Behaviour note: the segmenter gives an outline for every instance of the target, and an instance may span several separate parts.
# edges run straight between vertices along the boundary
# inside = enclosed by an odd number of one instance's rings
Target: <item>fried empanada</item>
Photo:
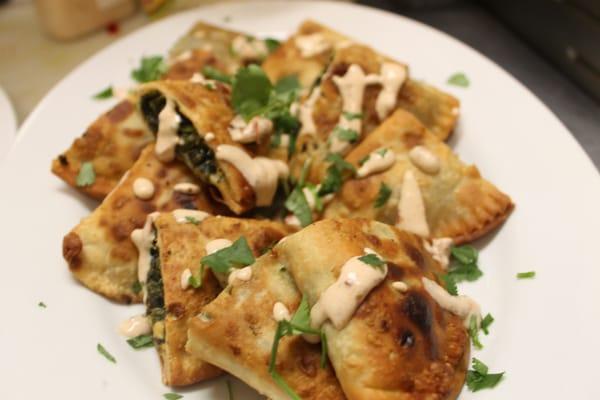
[[[243,236],[256,257],[290,232],[288,227],[278,223],[264,220],[241,219],[222,217],[208,217],[201,221],[197,220],[178,222],[172,213],[162,213],[153,222],[156,235],[156,249],[152,256],[157,258],[156,271],[150,270],[146,284],[149,289],[147,297],[148,313],[154,320],[153,327],[154,340],[161,359],[163,383],[167,385],[174,386],[188,385],[219,375],[221,370],[196,357],[185,352],[188,326],[191,320],[196,318],[202,307],[214,299],[221,291],[221,286],[209,268],[200,270],[200,261],[206,254],[206,244],[214,240],[225,239],[233,242]],[[188,279],[193,275],[201,284],[196,288],[189,286]],[[162,312],[156,312],[157,307],[162,308]]]
[[[190,322],[187,348],[189,352],[221,368],[242,380],[262,394],[273,400],[288,400],[288,396],[274,381],[268,371],[271,349],[277,325],[272,313],[275,303],[280,302],[292,313],[298,306],[301,300],[301,296],[289,274],[272,253],[268,253],[257,259],[252,268],[252,275],[250,280],[244,284],[228,287],[195,318]],[[319,345],[309,344],[300,336],[282,338],[279,346],[276,368],[285,381],[303,399],[325,400],[344,399],[344,395],[329,364],[323,369],[320,365],[321,350]]]
[[[373,219],[392,224],[400,223],[398,208],[405,172],[411,171],[416,179],[422,196],[430,236],[435,238],[450,237],[457,244],[474,240],[500,224],[507,218],[514,206],[510,198],[480,176],[476,166],[464,164],[445,143],[432,134],[412,115],[399,109],[385,122],[347,156],[346,160],[360,169],[361,161],[384,149],[393,153],[395,160],[388,169],[360,178],[356,178],[346,181],[337,196],[325,207],[324,218],[353,217]],[[438,165],[437,172],[427,171],[419,167],[414,152],[420,152],[434,160]],[[390,198],[378,207],[377,200],[385,183],[391,194]]]
[[[185,166],[177,162],[165,164],[156,159],[153,145],[148,145],[131,169],[98,208],[80,222],[63,240],[63,255],[74,277],[90,289],[112,300],[124,303],[141,302],[141,294],[134,289],[137,280],[137,251],[129,236],[133,230],[143,226],[148,214],[155,211],[166,211],[183,208],[204,210],[212,213],[220,209],[209,202],[203,188],[197,194],[189,194],[173,191],[176,183],[196,181],[193,176]],[[133,188],[137,178],[147,178],[153,183],[154,195],[146,201],[137,197]]]
[[[322,326],[327,338],[329,357],[347,399],[402,399],[455,399],[462,388],[468,363],[470,342],[463,320],[440,306],[424,287],[424,277],[436,282],[436,274],[441,272],[440,266],[424,248],[419,237],[375,221],[342,219],[320,221],[278,243],[272,251],[290,274],[311,307],[311,321],[318,315],[315,304],[323,301],[322,294],[334,284],[342,273],[342,267],[354,257],[375,252],[388,266],[362,264],[366,272],[347,275],[342,285],[350,286],[362,284],[365,274],[380,268],[382,279],[357,306],[346,323],[337,327],[327,318]],[[344,297],[354,293],[347,289],[338,296],[327,299],[338,303],[326,305],[341,312],[347,304],[356,300]]]

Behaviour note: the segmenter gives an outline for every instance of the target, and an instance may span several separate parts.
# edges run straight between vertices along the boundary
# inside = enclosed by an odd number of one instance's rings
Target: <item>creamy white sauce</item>
[[[180,285],[182,290],[186,290],[189,286],[189,279],[191,278],[192,274],[191,269],[187,268],[181,273],[180,280]]]
[[[299,117],[301,124],[300,135],[305,134],[310,134],[314,135],[317,131],[315,123],[313,117],[313,113],[315,105],[321,93],[321,88],[316,86],[313,90],[307,100],[299,105]]]
[[[134,195],[138,198],[143,200],[147,200],[153,197],[155,192],[155,187],[152,181],[146,178],[136,178],[133,184],[133,189]]]
[[[182,193],[191,194],[198,194],[201,190],[200,186],[194,183],[186,182],[181,182],[174,185],[174,191]]]
[[[300,51],[302,58],[309,58],[322,53],[332,48],[332,43],[321,33],[312,33],[314,34],[301,35],[296,37],[294,42],[296,46]]]
[[[289,226],[297,228],[302,228],[302,224],[301,222],[295,215],[291,214],[289,215],[287,215],[284,219],[284,223]]]
[[[150,249],[155,238],[155,235],[153,227],[153,223],[160,214],[159,212],[153,212],[147,216],[145,223],[143,228],[133,230],[130,236],[138,251],[138,281],[142,284],[146,282],[148,272],[150,269],[151,260]],[[144,292],[145,294],[145,285],[142,285]]]
[[[433,259],[439,262],[443,269],[447,269],[449,262],[451,248],[453,244],[453,240],[450,238],[437,238],[432,240],[431,244],[426,240],[424,240],[424,246],[426,250],[430,253]]]
[[[248,122],[245,121],[242,116],[236,115],[230,123],[228,130],[231,137],[234,141],[245,144],[248,143],[258,142],[263,137],[272,132],[273,128],[273,124],[270,119],[260,116],[255,116]]]
[[[228,285],[236,285],[250,280],[252,276],[252,270],[251,266],[247,266],[240,269],[236,269],[231,272],[228,277]]]
[[[384,280],[387,273],[387,264],[380,268],[376,268],[359,260],[360,256],[350,258],[342,267],[340,274],[336,282],[331,285],[321,294],[319,299],[311,309],[311,326],[318,329],[326,320],[330,320],[336,329],[342,329],[350,320],[356,310],[372,289]]]
[[[285,148],[289,147],[290,139],[290,135],[288,134],[281,134],[280,139],[279,147],[281,148]]]
[[[205,248],[206,254],[209,255],[214,253],[220,250],[231,246],[234,243],[230,240],[226,239],[216,239],[206,243]]]
[[[215,134],[213,132],[209,132],[204,135],[204,140],[207,142],[211,141],[215,139]]]
[[[421,170],[426,173],[433,175],[438,173],[440,169],[440,161],[436,154],[435,154],[424,146],[419,145],[412,148],[409,152],[409,158],[412,163]]]
[[[394,63],[383,63],[380,70],[380,81],[382,88],[376,100],[376,111],[380,121],[384,120],[394,108],[397,102],[398,92],[405,81],[407,77],[407,72],[405,67]]]
[[[377,173],[382,172],[390,168],[394,164],[396,160],[396,156],[394,152],[390,150],[383,149],[379,149],[370,153],[367,160],[361,165],[357,171],[357,176],[361,178]],[[385,153],[382,155],[381,153]]]
[[[407,291],[409,287],[408,286],[405,282],[401,281],[395,281],[392,283],[392,287],[396,290],[403,293]]]
[[[193,54],[191,50],[186,50],[178,55],[174,58],[172,59],[172,63],[181,62],[191,59]]]
[[[121,100],[129,98],[129,94],[132,89],[131,89],[127,87],[112,87],[112,92],[114,97]]]
[[[417,181],[412,171],[408,170],[404,174],[401,191],[401,195],[398,208],[399,221],[397,225],[398,228],[411,232],[423,237],[428,237],[430,232],[426,217],[425,204]]]
[[[182,209],[178,209],[173,211],[172,210],[172,215],[177,223],[189,223],[191,219],[201,222],[212,214],[200,210]]]
[[[452,296],[443,288],[432,280],[424,277],[422,281],[425,289],[434,300],[444,309],[458,316],[463,320],[465,327],[469,328],[470,321],[472,317],[475,317],[477,322],[477,326],[479,326],[481,319],[481,313],[479,305],[472,299],[467,296],[462,295],[458,296]]]
[[[290,312],[284,304],[280,302],[276,302],[273,307],[273,319],[278,322],[285,320],[288,321],[292,318],[291,317]]]
[[[132,338],[137,336],[150,334],[152,331],[151,321],[147,316],[143,315],[137,315],[130,318],[122,322],[119,326],[118,330],[119,334],[123,336],[128,338]]]
[[[216,150],[216,159],[229,162],[242,174],[250,186],[254,189],[256,200],[256,206],[266,206],[271,204],[276,191],[279,179],[286,178],[289,174],[289,170],[287,164],[280,160],[276,160],[263,157],[259,157],[253,158],[241,148],[230,145],[219,145]]]
[[[191,84],[192,83],[195,83],[204,84],[208,82],[205,78],[204,75],[198,72],[195,72],[190,79]]]
[[[173,101],[167,98],[166,103],[164,107],[159,114],[159,122],[155,148],[155,152],[159,160],[163,162],[169,162],[173,160],[175,156],[175,147],[179,142],[179,137],[177,136],[177,132],[181,119],[177,113]]]
[[[252,38],[247,38],[249,37],[241,35],[234,38],[231,44],[231,48],[236,55],[243,60],[256,60],[264,58],[268,53],[268,49],[264,41]]]

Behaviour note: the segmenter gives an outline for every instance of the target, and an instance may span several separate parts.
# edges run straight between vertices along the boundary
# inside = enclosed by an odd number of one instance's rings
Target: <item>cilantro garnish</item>
[[[230,246],[222,249],[212,254],[206,256],[202,258],[201,263],[213,269],[214,272],[227,273],[233,268],[241,268],[252,264],[255,260],[252,252],[245,237],[242,236]]]
[[[529,271],[527,272],[521,272],[516,274],[517,279],[530,279],[535,277],[536,276],[536,272],[534,271]]]
[[[265,39],[264,40],[265,44],[267,47],[269,53],[271,53],[277,49],[280,45],[281,44],[279,40],[272,38],[267,38]]]
[[[458,290],[456,282],[452,276],[452,275],[447,274],[443,274],[439,276],[439,277],[444,286],[444,287],[448,293],[454,296],[458,296]]]
[[[335,193],[340,190],[343,182],[343,174],[347,171],[354,174],[356,170],[354,166],[346,161],[338,154],[329,154],[325,160],[331,162],[331,165],[327,168],[325,177],[321,184],[319,195],[324,196],[331,193]]]
[[[167,68],[162,56],[157,55],[157,56],[142,57],[139,67],[131,72],[131,77],[135,80],[140,83],[144,83],[157,80],[165,72]]]
[[[383,182],[382,182],[380,186],[379,191],[375,200],[374,204],[374,208],[379,208],[383,206],[388,201],[390,197],[392,192],[390,187]]]
[[[45,303],[40,301],[38,304],[38,307],[43,308],[47,308],[46,304]]]
[[[464,281],[474,281],[481,277],[483,273],[478,266],[478,253],[476,249],[471,246],[466,245],[464,246],[452,247],[451,252],[451,259],[447,275],[452,277],[453,281],[457,283]]]
[[[481,349],[484,347],[483,346],[479,340],[479,326],[478,321],[476,316],[471,316],[469,323],[468,332],[474,347],[477,349]]]
[[[178,400],[182,398],[183,398],[183,396],[179,394],[175,393],[166,393],[162,396],[167,400]]]
[[[199,277],[192,275],[188,278],[188,285],[196,289],[201,287],[203,279],[205,266],[204,264],[200,264],[199,273]]]
[[[275,92],[280,94],[289,93],[300,90],[301,88],[297,75],[289,75],[278,80],[274,87]]]
[[[363,118],[363,114],[361,113],[354,113],[346,111],[343,111],[342,113],[346,120],[362,119]]]
[[[199,225],[200,221],[197,219],[191,216],[186,216],[185,218],[186,222],[190,223],[194,225]]]
[[[140,293],[142,290],[142,285],[139,281],[135,281],[132,285],[131,290],[136,294]]]
[[[333,131],[333,135],[337,136],[340,140],[347,141],[351,143],[355,142],[359,139],[359,135],[357,131],[350,129],[343,128],[340,126],[336,126]]]
[[[480,329],[487,335],[489,334],[489,327],[494,321],[494,319],[492,315],[488,313],[482,320],[480,325]]]
[[[365,164],[370,158],[370,154],[369,154],[365,156],[358,161],[359,166],[361,166]]]
[[[108,86],[108,87],[101,91],[97,93],[93,96],[93,98],[98,100],[111,98],[113,95],[113,90],[112,86]]]
[[[232,104],[237,114],[241,115],[247,120],[264,112],[270,97],[272,89],[272,85],[269,79],[264,72],[259,66],[252,64],[247,67],[241,68],[237,73],[234,79],[232,89]]]
[[[206,66],[202,69],[202,73],[206,78],[230,84],[232,83],[232,78],[228,75],[222,72],[211,66]]]
[[[469,80],[467,77],[464,73],[460,72],[461,73],[456,73],[449,77],[447,81],[448,84],[452,85],[467,88],[470,84]]]
[[[467,373],[466,382],[467,386],[470,390],[474,392],[487,388],[493,388],[499,383],[503,376],[505,372],[497,373],[489,373],[489,369],[484,363],[477,359],[473,357],[473,370],[469,370]]]
[[[297,186],[291,193],[285,202],[286,209],[293,213],[298,219],[303,227],[309,225],[313,222],[312,219],[312,210],[311,210],[305,195],[300,186]]]
[[[116,361],[115,357],[110,354],[99,342],[97,345],[97,351],[104,357],[109,361],[113,363],[116,363]]]
[[[92,185],[95,182],[96,176],[93,164],[89,161],[81,164],[80,169],[76,178],[76,186],[80,187],[84,187]]]
[[[375,254],[371,253],[360,257],[357,259],[360,261],[377,269],[378,269],[382,270],[385,263],[382,259]]]
[[[152,335],[146,334],[148,335],[139,335],[135,337],[128,339],[127,338],[127,343],[134,349],[139,349],[153,346],[153,339]]]
[[[321,367],[325,368],[327,359],[327,344],[326,337],[323,331],[315,329],[310,326],[310,308],[304,295],[298,308],[290,321],[283,320],[278,323],[273,342],[268,370],[271,376],[278,386],[290,396],[293,400],[301,400],[297,393],[288,385],[280,374],[276,371],[276,361],[278,348],[280,340],[285,336],[292,336],[302,334],[320,335],[321,341]]]

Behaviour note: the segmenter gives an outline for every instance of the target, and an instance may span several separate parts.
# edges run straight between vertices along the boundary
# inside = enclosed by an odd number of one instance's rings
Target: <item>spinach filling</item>
[[[156,239],[155,239],[150,249],[151,263],[146,282],[147,297],[146,302],[147,309],[146,313],[150,318],[153,324],[164,319],[166,314],[164,300],[164,293],[160,262],[159,251]]]
[[[181,139],[181,143],[176,146],[175,151],[177,158],[186,164],[194,174],[204,180],[213,182],[221,176],[221,174],[217,166],[214,151],[209,147],[198,133],[192,122],[177,110],[180,120],[177,134]],[[159,126],[159,114],[166,104],[166,99],[159,91],[150,91],[142,96],[140,103],[142,114],[151,131],[156,134]]]

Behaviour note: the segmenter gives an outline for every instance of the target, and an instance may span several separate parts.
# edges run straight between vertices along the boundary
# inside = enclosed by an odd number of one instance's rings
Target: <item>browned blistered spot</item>
[[[130,241],[123,241],[117,245],[112,247],[110,254],[110,258],[114,260],[118,260],[126,262],[133,260],[137,257],[137,253],[132,242]]]
[[[145,131],[140,129],[132,129],[127,128],[123,129],[123,134],[128,137],[135,138],[143,137],[145,135]]]
[[[81,264],[81,260],[80,255],[82,248],[82,242],[79,236],[75,232],[71,232],[65,236],[63,240],[63,256],[71,269],[78,268]]]
[[[306,354],[302,354],[299,360],[299,367],[302,372],[308,376],[313,378],[316,377],[317,373],[317,369],[315,365],[313,357],[309,354],[304,353]]]
[[[66,155],[62,154],[58,156],[59,163],[63,166],[68,166],[69,163]]]
[[[375,247],[377,247],[381,246],[381,240],[377,236],[370,234],[365,234],[366,238],[369,243]]]
[[[160,179],[164,178],[167,176],[168,172],[167,168],[163,167],[161,167],[156,173],[156,177]]]
[[[111,228],[111,232],[113,236],[117,241],[121,241],[129,239],[132,229],[131,225],[125,221],[117,221]]]
[[[108,118],[110,122],[115,123],[121,122],[125,119],[134,111],[134,107],[132,103],[127,100],[123,100],[110,110],[106,114],[107,119]]]
[[[155,211],[156,211],[156,206],[149,201],[140,201],[141,208],[145,214],[149,214]]]
[[[402,136],[402,141],[403,141],[406,148],[410,149],[418,145],[422,144],[423,140],[423,131],[412,131],[407,133]]]
[[[403,242],[403,246],[406,252],[409,257],[418,267],[422,269],[426,266],[424,257],[422,253],[416,248],[411,244],[406,242]]]
[[[179,303],[172,303],[167,306],[167,312],[176,319],[178,319],[184,316],[185,312],[185,307],[183,304]]]
[[[236,346],[237,345],[232,345],[230,344],[229,346],[234,356],[239,356],[241,355],[241,351],[240,347]]]
[[[397,281],[403,280],[405,275],[404,270],[400,265],[387,261],[388,269],[388,276],[390,280]]]

